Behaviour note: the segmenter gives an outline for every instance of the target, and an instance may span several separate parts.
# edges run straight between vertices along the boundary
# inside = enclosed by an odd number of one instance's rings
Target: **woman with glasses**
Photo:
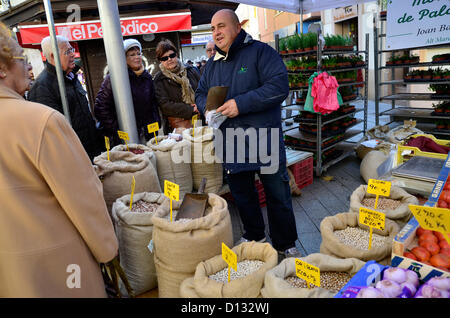
[[[157,58],[160,62],[159,66],[160,70],[155,77],[156,96],[164,119],[164,133],[167,134],[177,128],[192,128],[192,116],[198,113],[195,101],[195,91],[198,85],[200,78],[200,74],[191,66],[186,66],[179,60],[176,47],[168,40],[164,40],[159,42],[156,48],[156,54]]]
[[[0,298],[45,297],[106,297],[105,287],[99,264],[108,262],[117,255],[118,244],[103,196],[102,185],[79,139],[63,115],[52,108],[25,100],[22,96],[30,84],[29,72],[31,68],[23,54],[23,50],[0,21],[0,143],[2,147],[0,154]]]
[[[161,126],[158,105],[155,96],[155,92],[153,80],[151,75],[144,67],[142,56],[142,47],[139,41],[132,39],[126,39],[123,43],[126,56],[126,62],[127,64],[136,123],[141,143],[145,143],[154,136],[148,133],[147,125],[156,122]],[[121,143],[117,133],[119,128],[112,87],[109,73],[105,78],[96,97],[94,112],[97,119],[103,129],[104,134],[110,138],[111,147]]]

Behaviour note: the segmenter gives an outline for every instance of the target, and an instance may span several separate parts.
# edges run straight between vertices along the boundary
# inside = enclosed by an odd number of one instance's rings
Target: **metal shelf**
[[[366,54],[366,51],[344,50],[322,50],[321,54],[324,55],[334,55],[351,54],[355,55],[356,54]],[[291,53],[279,54],[283,58],[287,58],[298,57],[306,55],[317,55],[317,50],[310,50],[312,51],[307,51]]]
[[[325,125],[333,122],[347,117],[355,114],[359,112],[364,111],[364,109],[355,109],[354,111],[344,114],[343,114],[340,116],[327,120],[327,117],[329,116],[322,115],[322,125]],[[317,121],[315,118],[314,120],[302,122],[300,122],[301,124],[312,125],[316,126],[317,125]]]
[[[382,82],[379,83],[379,85],[416,85],[423,84],[421,85],[434,84],[450,84],[450,80],[432,81],[406,81],[402,79],[400,80],[394,80]]]
[[[358,85],[363,84],[365,85],[366,84],[363,80],[362,82],[356,82],[342,83],[338,83],[339,85],[339,87],[350,86]],[[309,87],[300,87],[298,88],[291,88],[288,90],[293,91],[304,91],[309,89]]]
[[[414,108],[406,107],[402,107],[400,108],[396,108],[384,111],[380,113],[380,115],[384,115],[400,117],[417,118],[424,118],[440,120],[441,119],[446,119],[450,120],[450,116],[434,116],[430,114],[435,110],[433,109]]]
[[[396,94],[380,97],[380,100],[404,100],[423,101],[433,101],[450,100],[450,95],[441,95],[425,93],[402,93],[400,94]]]
[[[439,131],[436,129],[436,125],[435,124],[427,123],[417,123],[416,126],[417,129],[433,134],[445,136],[450,136],[450,131],[447,132]],[[392,122],[388,125],[393,128],[392,129],[399,126],[403,124],[403,122]]]
[[[436,63],[430,62],[426,62],[410,64],[400,64],[386,65],[379,68],[380,69],[402,68],[417,67],[422,67],[439,66],[450,65],[450,61],[441,63],[437,62]]]

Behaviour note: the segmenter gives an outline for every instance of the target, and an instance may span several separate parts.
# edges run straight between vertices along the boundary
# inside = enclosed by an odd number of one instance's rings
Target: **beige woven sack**
[[[166,200],[156,212],[152,220],[154,225],[153,234],[153,240],[155,255],[154,257],[158,279],[158,283],[159,297],[163,298],[168,297],[179,297],[179,291],[181,282],[187,278],[193,276],[196,268],[199,263],[217,255],[221,254],[221,246],[222,242],[229,246],[233,243],[231,220],[226,200],[217,195],[209,193],[208,206],[204,217],[199,218],[186,222],[176,221],[171,222],[166,218],[170,212],[168,199]],[[178,210],[180,203],[175,201],[173,204],[173,209]]]
[[[379,177],[377,172],[377,168],[390,157],[382,151],[377,150],[373,150],[366,154],[360,165],[360,173],[363,179],[368,183],[369,179],[378,179]]]
[[[418,199],[401,188],[395,186],[391,186],[390,194],[389,197],[379,197],[382,198],[387,198],[401,201],[401,205],[395,209],[387,209],[383,210],[379,209],[374,209],[374,207],[365,207],[367,208],[381,212],[385,214],[387,218],[392,220],[398,224],[401,229],[409,220],[413,216],[409,208],[409,204],[417,205],[419,203]],[[359,213],[360,207],[364,207],[362,204],[363,199],[368,198],[375,198],[376,196],[372,194],[367,193],[367,185],[361,185],[353,192],[350,198],[350,212]]]
[[[188,297],[192,295],[197,295],[201,298],[253,298],[260,297],[260,293],[266,272],[278,264],[278,252],[268,243],[258,243],[254,242],[246,242],[234,247],[232,250],[236,253],[238,263],[245,260],[259,260],[265,263],[256,271],[242,278],[230,281],[229,283],[222,283],[209,278],[209,276],[214,274],[228,267],[227,263],[223,259],[221,254],[198,264],[193,278],[188,278],[186,284],[180,285],[180,293],[181,297]]]
[[[156,157],[156,165],[161,189],[164,189],[164,179],[179,185],[180,197],[181,201],[186,193],[191,193],[193,189],[193,184],[191,166],[190,162],[191,158],[191,150],[190,143],[184,140],[176,142],[174,139],[171,143],[163,142],[168,140],[168,136],[158,136],[158,137],[151,139],[147,144],[153,151]]]
[[[111,213],[112,206],[116,199],[123,196],[131,193],[132,177],[135,176],[135,193],[146,192],[154,192],[161,193],[161,189],[156,171],[147,156],[136,155],[130,152],[115,151],[110,153],[110,160],[107,159],[107,153],[105,152],[94,158],[94,167],[100,179],[102,179],[103,189],[103,193],[108,210]]]
[[[119,250],[120,262],[127,276],[128,280],[136,295],[138,295],[157,287],[157,282],[156,271],[154,263],[154,254],[147,248],[152,239],[153,229],[152,217],[154,213],[142,212],[133,212],[129,209],[130,203],[130,195],[126,195],[117,199],[113,205],[112,212],[116,233],[119,243]],[[151,193],[146,192],[142,193],[135,193],[133,196],[133,204],[141,200],[151,203],[162,204],[166,197],[160,193]]]
[[[205,189],[205,193],[218,193],[223,185],[223,168],[221,163],[218,163],[215,155],[214,142],[214,129],[203,125],[202,127],[195,128],[193,137],[192,128],[183,131],[183,139],[188,141],[191,146],[191,165],[194,190],[198,190],[202,179],[206,177],[207,181]]]
[[[120,144],[112,148],[111,151],[118,151],[129,152],[129,150],[141,150],[145,152],[143,154],[147,156],[155,169],[156,169],[156,157],[152,150],[148,147],[144,145],[140,144],[128,144],[128,148],[127,149],[127,145]]]
[[[368,231],[370,231],[368,227],[358,223],[359,215],[355,213],[340,213],[333,216],[325,217],[320,224],[320,230],[322,238],[322,242],[320,246],[320,253],[326,254],[340,258],[356,258],[363,261],[374,260],[384,265],[390,264],[390,258],[392,250],[392,242],[395,236],[399,231],[399,226],[393,221],[389,219],[386,219],[384,232],[374,228],[372,233],[384,236],[389,236],[388,243],[381,247],[372,246],[370,250],[367,249],[363,250],[342,243],[334,233],[334,231],[346,229],[348,227],[359,227]]]
[[[333,298],[337,293],[337,292],[321,288],[300,288],[294,287],[284,280],[289,277],[296,277],[296,273],[295,258],[290,257],[285,259],[278,265],[266,273],[264,283],[264,287],[261,291],[262,296],[265,298]],[[350,258],[342,259],[327,255],[325,254],[315,253],[299,259],[319,268],[321,272],[329,271],[338,272],[345,272],[353,276],[364,266],[365,262],[355,258]]]

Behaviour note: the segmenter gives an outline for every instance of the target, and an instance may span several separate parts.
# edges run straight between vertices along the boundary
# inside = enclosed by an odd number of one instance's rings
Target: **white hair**
[[[50,59],[51,55],[53,52],[52,48],[51,37],[50,36],[46,36],[41,42],[41,46],[43,54],[46,58],[48,60]],[[58,46],[59,49],[62,43],[67,43],[70,41],[65,37],[60,35],[56,35],[57,42]]]

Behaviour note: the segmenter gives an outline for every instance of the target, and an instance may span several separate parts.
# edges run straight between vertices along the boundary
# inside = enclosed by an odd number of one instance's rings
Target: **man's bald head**
[[[233,10],[227,9],[223,9],[216,12],[213,16],[211,22],[211,27],[213,34],[213,38],[215,43],[218,48],[227,53],[231,45],[241,30],[241,26],[238,18],[236,14]]]

